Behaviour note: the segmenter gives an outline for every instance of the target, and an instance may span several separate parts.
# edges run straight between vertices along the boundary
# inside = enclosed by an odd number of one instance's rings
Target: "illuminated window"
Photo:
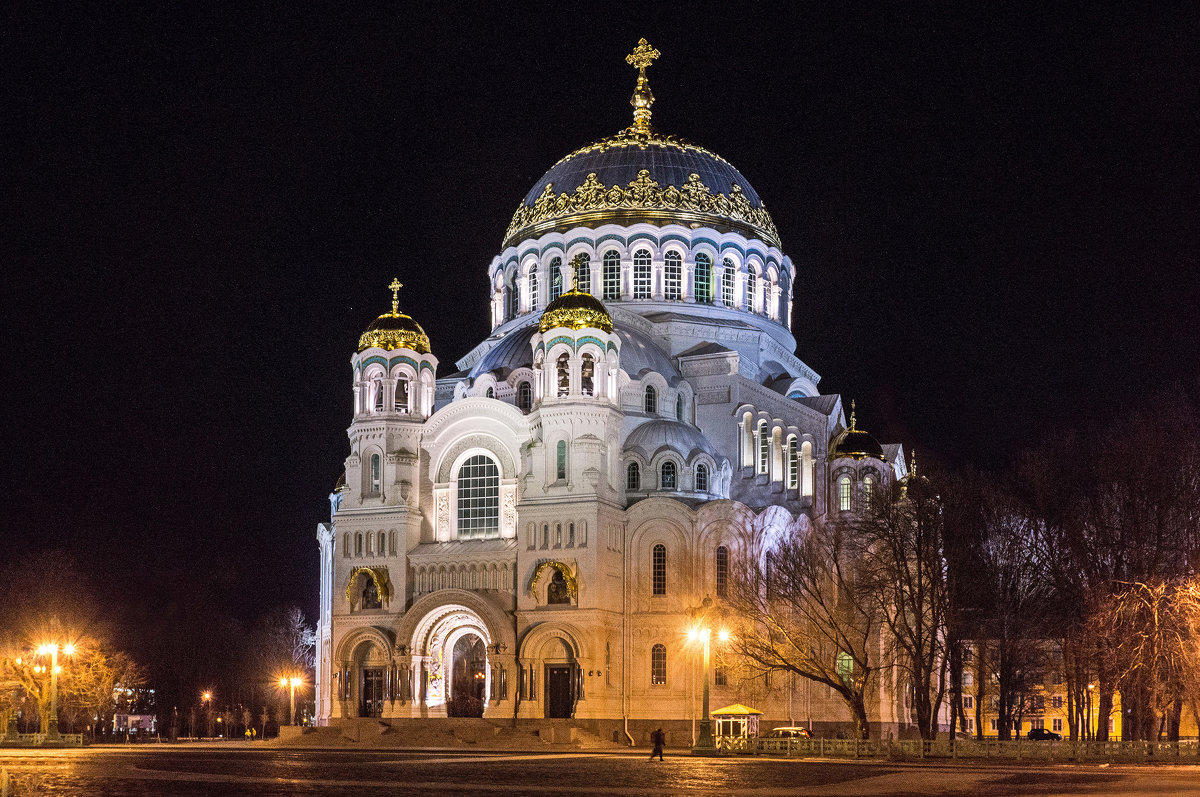
[[[532,389],[530,383],[526,381],[523,381],[518,384],[517,391],[517,404],[518,408],[525,412],[531,411],[532,405]]]
[[[852,657],[844,651],[839,651],[836,663],[837,672],[840,680],[845,684],[849,684],[853,678],[854,668],[854,662]]]
[[[787,451],[788,455],[787,476],[787,487],[794,490],[798,485],[798,459],[797,442],[795,436],[789,436]]]
[[[644,395],[644,411],[648,413],[657,413],[657,392],[653,386],[647,386]]]
[[[747,270],[746,283],[746,309],[754,312],[758,312],[758,280],[757,275],[752,267]]]
[[[633,256],[633,299],[647,299],[651,297],[652,276],[651,267],[651,256],[649,250],[639,248]]]
[[[594,359],[591,354],[583,354],[581,360],[581,394],[585,396],[594,396]]]
[[[698,464],[696,468],[695,485],[695,490],[706,493],[709,489],[709,473],[707,465],[703,464]]]
[[[618,300],[620,296],[620,257],[617,251],[609,251],[603,256],[602,273],[602,298],[606,300]]]
[[[672,490],[676,489],[677,471],[675,463],[671,461],[667,461],[662,464],[660,472],[660,489],[665,490]]]
[[[529,307],[530,311],[538,309],[539,297],[538,278],[536,270],[531,268],[528,276],[529,282]]]
[[[560,257],[554,257],[550,264],[549,302],[555,300],[562,294],[563,288],[562,261]]]
[[[721,279],[722,301],[725,306],[733,307],[735,299],[735,282],[736,278],[734,262],[728,258],[724,258],[722,262],[724,268]]]
[[[629,464],[627,471],[627,490],[636,491],[640,489],[640,469],[638,463],[634,462]]]
[[[715,566],[715,574],[716,582],[715,587],[717,596],[721,598],[727,597],[728,585],[728,577],[729,561],[728,550],[726,546],[720,546],[716,549]]]
[[[664,257],[664,295],[667,300],[679,300],[681,296],[682,262],[679,253],[672,251],[666,253]]]
[[[851,508],[851,481],[849,476],[844,475],[839,478],[838,483],[839,511],[849,511]]]
[[[459,470],[457,480],[458,537],[462,539],[471,538],[493,538],[499,536],[499,471],[492,459],[485,455],[474,455],[464,462]]]
[[[694,281],[695,287],[694,293],[696,301],[700,303],[711,303],[713,299],[713,278],[711,258],[706,253],[698,253],[695,257]]]
[[[662,644],[657,644],[652,647],[651,656],[651,685],[666,685],[666,647]]]
[[[567,445],[565,441],[560,440],[557,444],[556,461],[556,479],[561,480],[565,480],[567,475]]]
[[[591,294],[592,290],[591,285],[590,262],[590,257],[586,252],[578,255],[577,267],[575,273],[575,283],[574,287],[583,292]]]
[[[874,491],[875,479],[869,475],[864,477],[863,482],[863,490],[864,508],[870,508]]]
[[[812,454],[812,443],[807,441],[801,445],[801,495],[805,497],[810,497],[813,495],[814,473],[814,464]]]
[[[652,595],[666,595],[666,551],[665,546],[661,544],[656,544],[652,550]]]
[[[767,432],[767,422],[764,420],[759,422],[758,427],[758,462],[757,473],[764,474],[768,473],[769,459],[769,448],[770,438]]]
[[[409,390],[409,380],[401,376],[397,381],[394,402],[394,409],[398,412],[408,412]]]

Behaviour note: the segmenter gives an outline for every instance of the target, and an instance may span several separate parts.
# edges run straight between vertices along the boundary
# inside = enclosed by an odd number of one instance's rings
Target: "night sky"
[[[643,35],[663,54],[650,70],[655,127],[707,146],[735,164],[765,199],[797,268],[795,329],[799,356],[824,377],[820,388],[858,399],[860,427],[936,459],[997,467],[1056,428],[1106,417],[1172,385],[1196,386],[1200,293],[1195,267],[1200,246],[1200,12],[1184,4],[1073,11],[1006,4],[830,10],[819,4],[787,16],[748,5],[692,6],[594,4],[567,14],[560,5],[438,5],[426,12],[366,3],[316,13],[246,4],[90,6],[53,15],[10,7],[4,14],[4,289],[1,293],[5,417],[0,552],[8,561],[47,546],[72,550],[106,586],[150,612],[189,582],[217,582],[235,614],[292,601],[315,613],[317,593],[316,523],[329,519],[327,496],[342,469],[351,405],[349,361],[363,327],[389,307],[388,281],[402,279],[401,306],[425,327],[444,374],[488,332],[486,269],[525,191],[564,153],[630,124],[635,71],[622,60]]]

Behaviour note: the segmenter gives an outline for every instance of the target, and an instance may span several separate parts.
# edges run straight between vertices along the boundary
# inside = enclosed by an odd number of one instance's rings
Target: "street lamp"
[[[706,624],[713,605],[712,598],[706,595],[699,610],[692,610],[691,614],[695,622],[687,633],[689,641],[702,643],[703,688],[702,699],[702,720],[696,745],[696,749],[713,749],[714,745],[710,720],[710,646],[712,631]],[[729,632],[723,628],[716,633],[721,643],[729,640]]]
[[[57,677],[62,668],[58,665],[58,655],[60,648],[57,642],[43,644],[37,648],[37,654],[41,656],[49,655],[52,659],[49,668],[51,680],[51,695],[49,715],[45,720],[46,736],[47,741],[57,741],[61,739],[58,728],[57,705]],[[75,654],[75,648],[73,644],[68,643],[61,648],[62,652],[69,656]],[[45,667],[35,667],[35,671],[43,671]]]
[[[289,725],[295,725],[295,695],[296,687],[303,684],[303,679],[298,677],[281,677],[279,682],[281,687],[290,687],[290,704]]]

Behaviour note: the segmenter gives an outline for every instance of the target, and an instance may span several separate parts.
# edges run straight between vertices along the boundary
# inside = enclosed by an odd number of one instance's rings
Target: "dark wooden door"
[[[364,668],[362,672],[361,695],[360,699],[359,716],[364,717],[381,717],[383,707],[383,685],[384,681],[382,668]]]
[[[546,718],[571,718],[573,706],[572,693],[572,667],[568,665],[554,665],[547,666],[546,685]]]

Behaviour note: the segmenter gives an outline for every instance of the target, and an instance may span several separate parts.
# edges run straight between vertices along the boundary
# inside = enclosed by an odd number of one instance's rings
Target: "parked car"
[[[1062,735],[1044,728],[1033,728],[1027,734],[1028,740],[1044,740],[1057,741],[1062,739]]]
[[[768,732],[765,738],[776,739],[807,739],[811,738],[811,734],[807,728],[792,726],[778,727]]]

